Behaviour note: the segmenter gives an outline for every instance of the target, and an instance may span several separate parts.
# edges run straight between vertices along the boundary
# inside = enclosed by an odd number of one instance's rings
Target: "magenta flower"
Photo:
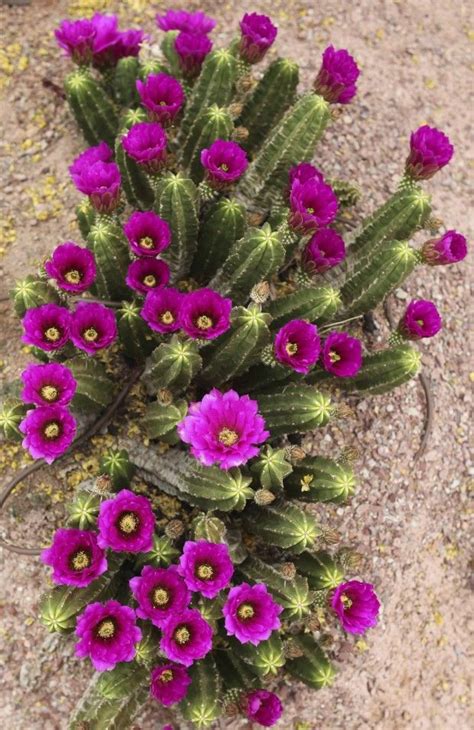
[[[356,94],[357,88],[356,83],[360,73],[358,66],[353,57],[345,49],[337,50],[331,45],[324,52],[322,58],[322,64],[314,83],[314,88],[317,94],[321,95],[330,103],[348,104]]]
[[[114,600],[109,600],[104,603],[97,602],[89,604],[78,618],[76,626],[76,634],[80,639],[75,648],[76,657],[84,658],[89,656],[95,669],[99,671],[111,670],[120,662],[128,662],[134,659],[136,652],[136,644],[142,639],[142,631],[136,626],[134,610]]]
[[[55,280],[59,288],[72,293],[81,293],[88,289],[94,282],[96,275],[96,267],[94,255],[90,250],[77,245],[73,241],[69,241],[62,244],[55,249],[50,260],[45,263],[45,270],[49,277]]]
[[[380,603],[374,591],[373,585],[355,580],[344,583],[341,583],[333,592],[331,600],[331,606],[338,616],[345,631],[349,633],[360,634],[364,633],[367,629],[376,625],[380,607]]]
[[[147,294],[141,313],[142,318],[146,321],[151,329],[163,333],[167,333],[176,331],[180,329],[180,314],[182,303],[185,297],[178,290],[167,286],[166,288],[154,289]]]
[[[84,351],[89,355],[93,355],[99,350],[109,347],[115,340],[117,336],[117,327],[115,315],[113,311],[104,305],[97,303],[79,302],[72,314],[70,336],[73,343],[77,348]]]
[[[236,143],[232,141],[215,140],[209,148],[201,150],[201,162],[205,169],[208,181],[214,186],[219,188],[223,188],[227,187],[240,178],[244,173],[249,165],[245,151]]]
[[[265,727],[272,727],[280,718],[283,711],[282,703],[277,695],[266,690],[255,690],[248,693],[245,698],[245,713],[248,719]]]
[[[137,80],[136,84],[143,106],[148,110],[149,116],[153,121],[158,122],[164,125],[168,124],[174,120],[184,104],[185,98],[183,89],[180,83],[173,77],[165,73],[150,74],[145,81]]]
[[[405,313],[400,322],[399,327],[400,334],[407,339],[414,340],[432,337],[438,333],[442,326],[442,321],[438,311],[434,303],[427,300],[413,300],[408,306]]]
[[[41,559],[43,563],[53,568],[52,578],[55,583],[80,587],[85,587],[105,572],[108,566],[104,551],[98,546],[96,533],[86,530],[60,528],[55,532],[52,545],[41,552]]]
[[[139,29],[128,29],[120,33],[120,40],[117,61],[124,57],[128,57],[132,56],[135,57],[139,55],[141,45],[146,37],[144,32]]]
[[[129,218],[125,224],[123,229],[132,250],[137,256],[156,257],[166,249],[171,244],[171,230],[169,224],[152,211],[146,211],[144,212],[136,211]]]
[[[324,228],[315,233],[305,247],[303,254],[303,261],[305,266],[309,273],[322,273],[332,268],[340,263],[344,260],[346,253],[344,241],[342,237],[332,229]]]
[[[440,238],[428,240],[424,245],[422,249],[422,253],[423,261],[430,265],[447,265],[459,262],[465,258],[467,254],[467,245],[466,238],[461,234],[454,230],[448,230]]]
[[[265,422],[262,416],[258,414],[258,403],[247,395],[241,396],[234,390],[230,390],[225,393],[213,388],[200,402],[191,403],[187,415],[178,425],[179,436],[186,443],[191,444],[191,453],[206,467],[217,463],[223,470],[244,464],[259,453],[259,446],[271,435],[265,429]]]
[[[83,19],[72,21],[66,19],[61,22],[59,26],[55,31],[55,36],[58,44],[75,63],[82,65],[90,63],[92,59],[94,38],[96,34],[96,29],[91,20]]]
[[[204,339],[208,340],[215,339],[230,328],[230,315],[232,307],[232,301],[209,288],[203,288],[185,295],[183,299],[180,314],[180,325],[189,337],[196,339]]]
[[[331,187],[316,178],[312,178],[301,184],[298,179],[293,182],[290,194],[290,211],[288,221],[292,229],[303,234],[310,233],[321,227],[329,225],[334,219],[338,210],[338,200]]]
[[[122,58],[128,56],[137,56],[139,52],[141,44],[144,38],[144,33],[140,30],[131,29],[122,32],[118,30],[118,18],[114,15],[104,15],[99,13],[95,13],[91,20],[95,30],[95,34],[93,44],[93,63],[97,68],[102,69],[113,66]]]
[[[102,142],[98,145],[90,147],[76,157],[73,163],[69,168],[70,175],[76,187],[81,191],[82,179],[83,174],[93,165],[97,162],[111,162],[113,158],[113,152],[107,143]]]
[[[278,332],[275,338],[274,345],[274,351],[276,359],[281,363],[288,366],[299,373],[307,374],[317,361],[319,357],[321,348],[317,327],[315,325],[303,320],[292,320],[282,327]]]
[[[86,195],[88,195],[91,203],[98,212],[103,213],[110,213],[117,207],[120,197],[120,192],[121,178],[118,166],[113,162],[104,162],[100,160],[81,170],[80,174],[71,174],[74,182],[78,190]]]
[[[410,152],[406,164],[406,174],[415,180],[424,180],[430,178],[443,167],[449,163],[454,153],[454,148],[449,139],[442,131],[427,125],[423,125],[410,135]]]
[[[262,641],[268,639],[273,631],[280,628],[279,614],[283,611],[283,607],[276,603],[266,587],[262,582],[252,586],[247,583],[243,583],[230,589],[227,600],[223,607],[223,612],[227,634],[235,636],[239,642],[257,645]]]
[[[35,308],[28,309],[22,320],[24,331],[22,338],[23,342],[34,346],[46,351],[52,351],[60,349],[68,342],[70,333],[71,317],[69,311],[65,308],[53,303],[48,303]]]
[[[132,158],[148,172],[151,174],[157,174],[163,167],[166,160],[166,155],[167,137],[161,125],[155,122],[141,122],[132,126],[126,135],[122,139],[122,144],[127,154]]]
[[[184,581],[177,572],[176,565],[166,569],[162,568],[154,568],[147,565],[142,569],[141,576],[132,578],[129,583],[132,592],[139,605],[136,611],[137,616],[145,620],[149,620],[157,627],[163,627],[171,616],[179,614],[186,610],[191,599],[191,595]]]
[[[61,406],[65,406],[69,404],[75,394],[77,383],[70,370],[64,365],[57,363],[50,363],[46,364],[31,364],[23,371],[21,376],[24,386],[22,393],[22,398],[25,403],[32,403],[36,405],[42,406],[54,404]]]
[[[197,76],[199,73],[203,62],[205,58],[212,49],[212,41],[204,34],[198,34],[185,31],[181,31],[175,41],[175,50],[178,55],[181,68],[183,73],[190,78]]]
[[[185,668],[181,665],[173,663],[169,663],[155,667],[151,673],[151,684],[150,688],[152,697],[166,707],[173,705],[179,702],[186,696],[191,680]]]
[[[164,31],[178,30],[196,34],[206,34],[212,31],[216,24],[215,20],[200,11],[192,13],[182,10],[176,10],[170,9],[163,15],[157,15],[156,20],[158,27]]]
[[[325,370],[339,377],[352,377],[356,375],[360,369],[362,364],[362,348],[360,340],[354,338],[343,332],[334,332],[329,335],[324,342],[322,352],[322,362]]]
[[[276,38],[278,30],[269,17],[265,15],[261,15],[254,12],[245,14],[240,22],[241,37],[240,44],[240,54],[243,59],[252,65],[262,60],[268,50],[272,45]]]
[[[211,626],[204,620],[198,610],[192,609],[187,609],[180,614],[176,614],[170,617],[162,630],[162,638],[160,644],[160,648],[167,658],[180,664],[188,666],[207,655],[212,648],[212,638],[213,634]]]
[[[315,179],[319,182],[324,183],[324,177],[320,170],[319,170],[311,164],[302,162],[295,165],[290,168],[288,175],[289,193],[294,182],[296,180],[303,184],[309,180]]]
[[[19,426],[20,431],[25,435],[22,444],[34,459],[42,458],[49,464],[63,454],[73,442],[76,431],[76,420],[65,407],[57,405],[41,406],[29,411]]]
[[[205,540],[200,540],[196,542],[187,541],[184,545],[178,568],[179,573],[183,576],[187,586],[192,591],[199,592],[207,598],[215,598],[221,590],[228,586],[233,574],[234,570],[227,545],[212,543]]]
[[[158,259],[144,258],[134,260],[127,269],[126,283],[130,288],[140,293],[145,294],[154,289],[166,286],[169,281],[170,275],[169,266],[163,261]]]
[[[98,526],[99,532],[98,543],[100,547],[109,548],[115,551],[132,553],[143,552],[149,552],[153,546],[153,536],[155,524],[155,519],[150,502],[146,497],[136,495],[129,490],[123,489],[112,499],[106,500],[101,503],[98,519]]]

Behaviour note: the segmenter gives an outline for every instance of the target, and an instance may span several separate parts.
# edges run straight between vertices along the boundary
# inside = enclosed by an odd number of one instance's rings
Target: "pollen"
[[[175,319],[175,318],[171,311],[167,310],[161,314],[160,317],[160,321],[164,324],[169,325],[174,323]]]
[[[103,639],[111,639],[115,634],[116,628],[115,623],[112,619],[108,618],[101,621],[98,625],[96,629],[97,636]]]
[[[332,363],[333,363],[337,362],[341,360],[341,357],[336,351],[332,350],[329,353],[329,358]]]
[[[141,238],[139,242],[139,246],[142,248],[149,250],[153,248],[154,247],[154,243],[153,239],[149,236],[144,236],[146,237]]]
[[[83,336],[86,341],[89,342],[93,342],[97,340],[99,335],[99,334],[95,328],[91,327],[89,327],[83,332]]]
[[[239,436],[236,431],[231,429],[225,428],[219,432],[218,437],[219,442],[226,446],[232,446],[236,444],[239,439]]]
[[[288,355],[292,356],[298,353],[298,345],[295,343],[289,342],[285,345],[285,349]]]
[[[60,425],[54,421],[47,424],[44,429],[44,434],[46,438],[52,440],[57,438],[60,434]]]
[[[156,286],[157,281],[155,276],[151,274],[147,274],[143,279],[143,284],[146,286],[151,288]]]
[[[161,673],[160,677],[160,681],[164,683],[168,683],[173,680],[174,674],[173,676],[173,671],[170,669],[166,669]]]
[[[82,277],[81,273],[77,270],[73,269],[65,273],[64,277],[66,281],[72,284],[78,284],[82,281]]]
[[[209,580],[213,578],[214,574],[214,570],[212,566],[207,563],[203,563],[197,567],[196,572],[197,577],[203,580]]]
[[[151,599],[154,606],[162,608],[166,606],[169,602],[170,598],[169,593],[164,587],[158,587],[153,590]]]
[[[191,635],[187,627],[185,626],[178,627],[174,633],[174,637],[176,641],[179,645],[184,645],[190,641]]]
[[[222,171],[227,172],[229,170],[229,166],[225,163],[222,163],[219,167]]]
[[[138,529],[140,523],[138,518],[136,514],[132,512],[123,512],[118,521],[118,527],[121,532],[126,535],[130,535],[135,533]]]
[[[253,618],[255,614],[255,611],[252,605],[247,603],[242,603],[239,607],[237,611],[238,615],[241,619],[246,620]]]
[[[343,606],[344,610],[349,609],[352,605],[352,601],[347,595],[343,594],[342,593],[341,599]]]
[[[197,318],[197,319],[196,323],[199,329],[206,330],[207,330],[213,327],[213,322],[211,318],[207,315],[202,315]]]
[[[61,334],[58,328],[53,326],[48,328],[47,328],[44,334],[47,340],[53,342],[55,342],[59,340]]]
[[[87,568],[91,565],[91,557],[89,553],[85,550],[77,550],[71,557],[71,565],[74,571],[81,571]]]
[[[54,386],[50,385],[46,385],[40,388],[40,393],[41,397],[45,400],[49,402],[53,402],[57,400],[59,395],[58,389]]]

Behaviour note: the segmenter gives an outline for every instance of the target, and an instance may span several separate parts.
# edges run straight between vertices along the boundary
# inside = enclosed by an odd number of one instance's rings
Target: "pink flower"
[[[132,661],[136,653],[136,644],[142,639],[142,633],[135,623],[135,614],[132,609],[113,600],[109,600],[104,603],[97,602],[88,605],[77,620],[76,635],[81,639],[76,645],[75,654],[81,658],[90,657],[94,667],[97,671],[112,670],[118,663]]]
[[[136,611],[138,617],[150,621],[157,627],[163,627],[169,618],[184,611],[189,605],[191,595],[182,577],[178,573],[175,565],[166,569],[162,568],[154,568],[147,565],[142,569],[141,576],[130,579],[129,584],[133,594],[139,605]]]
[[[438,311],[434,303],[427,300],[413,300],[408,306],[400,322],[399,327],[400,334],[407,339],[414,340],[432,337],[438,333],[442,326],[442,321]]]
[[[170,273],[168,265],[162,260],[151,258],[141,258],[132,262],[129,266],[127,271],[126,282],[127,286],[141,294],[145,294],[154,289],[166,286],[169,283]]]
[[[85,291],[94,283],[96,276],[96,265],[94,255],[89,249],[79,246],[72,241],[68,241],[60,245],[54,250],[50,260],[45,263],[45,270],[49,277],[55,280],[59,288],[65,291],[75,293],[81,293]]]
[[[338,209],[338,200],[331,187],[315,177],[302,183],[297,179],[293,182],[290,195],[290,211],[288,221],[291,228],[301,234],[311,233],[319,228],[329,225],[335,219]]]
[[[257,723],[265,727],[271,727],[280,719],[283,709],[281,701],[276,694],[265,690],[254,690],[247,694],[244,701],[244,710],[249,720]]]
[[[166,707],[173,705],[179,702],[186,696],[191,680],[188,673],[185,668],[181,665],[173,663],[172,662],[153,668],[151,675],[151,696]],[[172,730],[172,726],[168,726]]]
[[[276,603],[266,587],[262,582],[251,586],[245,582],[229,590],[228,598],[223,608],[223,612],[227,634],[235,636],[239,642],[257,645],[262,641],[268,639],[273,631],[280,628],[279,614],[283,611],[283,607]]]
[[[344,260],[346,254],[344,241],[340,235],[331,229],[323,228],[315,233],[305,247],[303,254],[303,261],[308,272],[312,274],[317,274],[322,273],[332,268],[340,263]]]
[[[52,303],[48,303],[35,308],[28,309],[22,320],[24,332],[22,339],[25,343],[32,345],[46,351],[52,351],[60,349],[68,342],[70,334],[71,318],[70,312],[64,307]]]
[[[152,211],[135,211],[128,219],[124,226],[124,232],[129,242],[132,251],[139,257],[152,257],[154,258],[168,248],[171,242],[171,230],[169,224],[163,219]]]
[[[212,289],[204,288],[185,295],[183,299],[180,314],[180,325],[190,338],[210,340],[214,339],[228,330],[230,326],[230,315],[232,307],[232,300],[223,297]]]
[[[204,539],[196,542],[188,541],[184,544],[183,551],[179,564],[178,571],[183,577],[189,590],[199,592],[207,598],[215,598],[222,589],[227,587],[233,574],[234,569],[227,545],[208,542]]]
[[[336,50],[331,44],[323,53],[321,68],[314,83],[314,87],[315,91],[326,99],[330,103],[335,103],[346,104],[350,102],[357,92],[356,82],[360,73],[359,69],[353,57],[344,49]]]
[[[238,144],[232,141],[215,140],[210,147],[201,151],[201,162],[206,170],[207,178],[210,184],[218,188],[227,187],[240,178],[244,173],[248,166],[248,161],[246,153]]]
[[[57,363],[49,363],[45,364],[32,364],[28,365],[21,375],[24,386],[22,393],[22,398],[25,403],[32,403],[40,406],[44,406],[53,404],[63,406],[68,405],[74,396],[76,391],[77,383],[69,369],[64,365]]]
[[[410,143],[410,153],[407,159],[406,166],[406,171],[409,176],[416,180],[424,180],[430,178],[443,167],[449,163],[454,153],[454,148],[449,139],[442,131],[427,125],[423,125],[411,134]]]
[[[71,340],[76,347],[84,351],[89,355],[93,355],[99,350],[109,347],[115,340],[117,336],[117,328],[115,315],[113,311],[104,305],[97,303],[84,301],[77,304],[71,319]]]
[[[58,584],[62,584],[80,587],[85,587],[95,580],[107,570],[107,561],[104,551],[98,546],[96,533],[86,530],[60,528],[55,532],[52,545],[41,553],[41,561],[53,568],[53,581]]]
[[[169,287],[155,289],[149,292],[146,297],[144,305],[141,311],[141,316],[148,324],[151,329],[163,333],[167,333],[176,331],[180,329],[180,314],[184,296],[176,289]]]
[[[466,238],[461,234],[454,230],[448,230],[440,238],[428,240],[424,245],[422,249],[422,253],[423,261],[430,265],[447,265],[459,262],[465,258],[467,254],[467,245]]]
[[[338,616],[345,631],[351,633],[360,634],[364,633],[367,629],[376,625],[380,607],[380,603],[376,595],[372,584],[362,582],[353,580],[345,583],[341,583],[334,591],[331,600],[331,606]]]
[[[103,501],[100,506],[98,521],[99,536],[98,543],[100,547],[109,548],[115,551],[135,553],[140,552],[149,552],[153,546],[153,537],[155,525],[155,519],[150,502],[146,497],[136,495],[128,489],[122,489],[114,498]]]
[[[240,22],[241,35],[240,48],[240,54],[243,59],[251,64],[259,62],[265,55],[274,42],[276,38],[278,30],[269,17],[254,12],[245,14]]]
[[[362,348],[360,340],[354,338],[343,332],[332,332],[326,339],[323,344],[322,355],[322,362],[325,370],[339,377],[352,377],[356,375],[362,366]]]
[[[148,111],[151,119],[164,125],[168,124],[174,120],[180,111],[184,103],[185,98],[182,86],[175,78],[165,73],[150,74],[145,81],[137,80],[136,85],[138,91],[143,105]]]
[[[321,346],[316,325],[310,323],[303,320],[292,320],[282,327],[278,332],[275,338],[274,345],[274,351],[276,359],[281,363],[288,366],[299,373],[307,374],[317,361],[319,357]]]
[[[41,406],[29,411],[19,426],[20,431],[25,435],[22,444],[24,448],[28,450],[31,456],[35,459],[43,458],[49,465],[67,450],[73,442],[76,432],[77,425],[75,419],[67,409],[59,405],[50,405],[48,406]]]
[[[179,614],[172,616],[162,629],[162,638],[160,644],[161,651],[171,660],[183,665],[188,666],[207,655],[212,648],[212,638],[213,634],[211,626],[204,620],[198,610],[188,609]]]
[[[191,78],[198,75],[205,58],[212,49],[212,41],[204,34],[193,33],[185,31],[181,31],[175,41],[175,48],[183,74]]]

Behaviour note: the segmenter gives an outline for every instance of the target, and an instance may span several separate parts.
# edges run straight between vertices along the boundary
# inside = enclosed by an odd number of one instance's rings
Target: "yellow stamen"
[[[71,270],[67,272],[66,272],[64,276],[67,282],[68,282],[72,284],[78,284],[80,283],[82,279],[82,275],[81,274],[78,270]]]
[[[46,339],[52,342],[56,342],[60,338],[61,334],[58,328],[53,326],[47,329],[44,334],[45,334]]]
[[[155,588],[152,594],[152,602],[155,607],[162,607],[166,606],[169,602],[170,597],[168,591],[161,587],[157,587],[159,588]]]
[[[79,550],[72,556],[71,561],[72,568],[76,571],[81,571],[87,568],[91,565],[91,559],[90,555],[87,551],[83,550]]]
[[[162,323],[167,325],[172,324],[173,324],[175,320],[174,316],[171,311],[167,310],[161,314],[160,319]]]
[[[99,335],[96,329],[92,327],[90,327],[84,331],[83,334],[84,339],[89,342],[93,342],[96,341]]]
[[[113,637],[115,633],[116,628],[115,627],[115,622],[111,619],[104,619],[97,625],[96,632],[99,637],[103,639],[109,639]]]
[[[315,211],[313,207],[308,207],[307,210],[308,213],[312,215],[313,215]]]
[[[211,565],[207,564],[202,564],[197,567],[196,571],[197,577],[203,580],[208,580],[212,579],[214,575],[214,571]]]
[[[54,402],[58,397],[59,393],[57,388],[53,386],[49,385],[44,385],[40,390],[41,397],[45,400],[49,402]]]
[[[233,430],[225,428],[219,432],[218,437],[219,441],[226,446],[233,446],[239,439],[239,435]]]
[[[155,287],[157,282],[155,276],[151,274],[147,274],[143,279],[143,284],[148,287]]]
[[[344,609],[347,609],[351,607],[352,605],[352,601],[349,597],[344,594],[342,594],[341,599],[343,606]]]
[[[206,330],[212,328],[213,324],[212,320],[209,316],[205,315],[200,315],[197,319],[196,323],[199,329]]]
[[[222,163],[219,167],[222,171],[227,172],[229,169],[228,165],[226,163]]]
[[[50,422],[45,426],[44,431],[44,435],[49,439],[55,439],[59,436],[60,432],[60,428],[58,423],[56,422]]]
[[[152,238],[148,236],[144,236],[146,237],[141,238],[139,242],[139,246],[142,248],[147,249],[152,249],[154,246],[154,242]]]
[[[118,526],[120,531],[125,534],[129,535],[135,533],[138,528],[140,523],[138,518],[136,514],[132,512],[124,512],[120,517],[118,521]]]
[[[291,356],[295,355],[298,351],[298,346],[296,343],[288,342],[285,347],[287,354]]]
[[[253,606],[246,603],[242,603],[239,607],[237,612],[239,617],[244,620],[252,619],[255,614]]]
[[[332,363],[339,362],[337,361],[341,360],[341,356],[338,353],[334,351],[330,351],[329,354],[329,358]]]
[[[172,681],[174,675],[173,674],[172,670],[168,669],[165,669],[160,675],[160,681],[164,683],[168,683],[168,682]]]
[[[186,626],[179,626],[174,633],[174,638],[177,643],[181,645],[185,644],[190,640],[191,636],[189,631]]]

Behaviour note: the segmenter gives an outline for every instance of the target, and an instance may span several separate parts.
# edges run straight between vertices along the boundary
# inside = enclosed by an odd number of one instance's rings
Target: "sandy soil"
[[[373,580],[384,604],[381,623],[362,640],[338,642],[334,648],[341,669],[334,688],[314,694],[301,687],[283,688],[287,711],[278,728],[301,730],[451,730],[467,730],[474,725],[471,707],[469,635],[473,634],[469,525],[472,533],[472,499],[474,468],[468,440],[472,434],[472,346],[466,324],[474,318],[470,288],[472,261],[450,269],[424,270],[423,280],[412,280],[394,297],[397,311],[411,294],[434,299],[443,311],[444,334],[421,347],[435,402],[433,430],[424,457],[414,464],[423,424],[423,395],[417,380],[393,394],[353,404],[356,417],[313,436],[314,451],[329,453],[344,443],[359,448],[360,491],[348,507],[320,509],[322,519],[341,529],[348,544],[354,544],[365,555],[361,574]],[[469,174],[473,169],[472,122],[473,17],[467,2],[431,0],[326,2],[263,0],[257,3],[190,2],[185,6],[201,8],[221,18],[215,42],[228,41],[243,11],[256,8],[271,15],[280,27],[278,50],[299,60],[307,84],[318,68],[320,52],[329,42],[349,48],[363,67],[358,98],[342,115],[318,149],[318,162],[329,174],[357,179],[364,192],[359,213],[371,211],[394,187],[406,154],[408,133],[422,122],[434,123],[447,131],[458,149],[452,165],[429,184],[436,210],[448,228],[458,228],[472,237],[474,222],[469,216]],[[99,7],[115,10],[153,31],[152,15],[166,4],[134,0],[122,2],[34,0],[28,8],[0,6],[0,27],[6,30],[0,45],[0,92],[1,96],[0,173],[3,194],[0,203],[0,298],[5,297],[15,278],[26,275],[56,243],[75,236],[72,207],[78,199],[67,179],[67,166],[81,146],[61,97],[44,80],[60,84],[66,69],[51,39],[52,29],[66,14]],[[72,643],[47,636],[37,620],[37,603],[47,575],[35,560],[1,553],[0,716],[5,725],[23,730],[50,730],[65,727],[67,715],[86,683],[90,669],[72,657]],[[13,497],[2,520],[1,530],[24,541],[46,540],[64,516],[64,500],[84,471],[95,466],[86,452],[63,461],[59,469],[41,473]],[[19,326],[2,298],[0,377],[4,383],[17,375],[26,357],[19,350]],[[4,478],[26,459],[19,449],[1,446],[0,455]],[[135,726],[145,730],[160,727],[155,708],[149,708]],[[376,343],[386,335],[383,317],[377,314]],[[227,721],[222,727],[245,728],[245,722]]]

